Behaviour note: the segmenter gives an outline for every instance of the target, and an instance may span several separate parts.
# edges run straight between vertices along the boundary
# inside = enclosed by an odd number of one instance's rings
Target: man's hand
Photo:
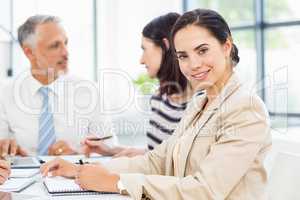
[[[77,152],[71,148],[71,147],[66,141],[60,140],[58,141],[54,144],[49,147],[48,152],[49,155],[56,155],[54,156],[63,155],[72,155],[77,154]]]
[[[7,162],[3,160],[0,160],[0,184],[3,184],[8,178],[11,172],[10,167],[10,163]]]
[[[15,156],[15,155],[26,156],[28,155],[26,151],[21,148],[17,143],[15,139],[4,139],[0,140],[0,157],[4,158],[5,157],[8,155]]]

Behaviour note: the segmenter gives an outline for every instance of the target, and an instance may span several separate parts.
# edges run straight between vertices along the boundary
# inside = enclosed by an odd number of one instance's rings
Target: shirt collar
[[[57,79],[48,85],[44,85],[42,84],[37,80],[33,77],[31,73],[29,73],[29,84],[31,92],[31,93],[33,96],[36,95],[41,87],[48,87],[53,94],[58,95],[59,95],[58,88],[58,86],[59,82],[63,81],[64,77],[63,75],[58,77]]]

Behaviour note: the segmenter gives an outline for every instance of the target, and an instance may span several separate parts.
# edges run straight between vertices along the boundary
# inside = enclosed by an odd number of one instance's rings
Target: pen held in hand
[[[95,141],[100,141],[112,138],[114,136],[111,135],[109,136],[107,136],[99,138],[97,137],[89,138],[86,140]]]
[[[80,160],[74,164],[78,164],[81,165],[88,164],[90,163],[86,161],[84,162],[82,159],[78,159]]]
[[[84,165],[83,161],[81,160],[83,159],[79,159],[79,163],[80,165]]]

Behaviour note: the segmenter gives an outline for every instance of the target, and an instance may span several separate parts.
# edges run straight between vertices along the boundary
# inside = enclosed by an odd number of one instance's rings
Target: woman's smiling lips
[[[210,68],[209,70],[194,74],[190,75],[192,76],[192,78],[199,80],[204,80],[207,76],[210,71]]]

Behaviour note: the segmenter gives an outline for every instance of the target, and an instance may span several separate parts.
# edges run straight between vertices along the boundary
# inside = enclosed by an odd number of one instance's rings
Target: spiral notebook
[[[114,194],[116,193],[106,192],[98,192],[87,190],[82,189],[79,185],[77,185],[73,179],[69,179],[61,177],[52,177],[50,178],[48,177],[44,179],[44,184],[49,194],[53,196],[57,196],[76,195],[87,195],[106,194]]]

